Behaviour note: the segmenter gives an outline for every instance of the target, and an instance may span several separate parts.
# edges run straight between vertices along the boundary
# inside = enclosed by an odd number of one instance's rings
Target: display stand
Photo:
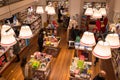
[[[70,80],[90,80],[91,79],[92,69],[91,71],[92,62],[87,62],[83,60],[79,60],[81,59],[75,57],[74,59],[73,57],[72,63],[70,67]]]
[[[32,56],[29,62],[29,65],[33,67],[31,67],[32,69],[32,74],[33,72],[32,78],[36,80],[48,80],[48,76],[49,76],[51,70],[51,66],[52,56],[45,53],[35,52],[33,58]]]

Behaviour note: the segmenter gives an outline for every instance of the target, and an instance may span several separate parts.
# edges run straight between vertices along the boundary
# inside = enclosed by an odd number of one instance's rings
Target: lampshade
[[[106,9],[104,8],[100,8],[99,10],[103,16],[106,16]]]
[[[44,13],[43,8],[42,6],[37,6],[36,13],[40,14]]]
[[[33,37],[32,32],[29,26],[25,25],[23,26],[22,26],[20,31],[19,38],[26,39],[28,39],[32,37],[32,35]]]
[[[95,10],[92,16],[92,18],[97,18],[95,19],[99,18],[102,18],[102,15],[100,11],[99,10]]]
[[[93,9],[91,8],[87,8],[85,12],[85,15],[93,15]]]
[[[84,32],[84,33],[80,41],[80,44],[84,46],[90,46],[91,47],[95,45],[96,44],[94,34],[91,32],[86,32],[88,31]]]
[[[13,35],[15,34],[14,30],[8,25],[2,25],[1,31],[1,35],[6,32],[8,32]]]
[[[49,7],[48,13],[49,15],[53,15],[56,14],[54,7]]]
[[[95,47],[92,52],[94,56],[95,56],[102,59],[107,59],[111,58],[111,51],[110,46],[108,42],[99,41]]]
[[[48,4],[45,8],[45,10],[47,13],[50,7]]]
[[[47,3],[49,4],[45,7],[45,11],[48,12],[50,7],[52,6],[52,3],[50,2]]]
[[[16,40],[14,36],[9,32],[4,32],[1,36],[1,46],[14,46],[12,45],[16,44]]]
[[[118,34],[116,33],[112,33],[114,34],[108,34],[105,39],[108,43],[109,42],[111,48],[119,48],[120,47],[120,43]]]

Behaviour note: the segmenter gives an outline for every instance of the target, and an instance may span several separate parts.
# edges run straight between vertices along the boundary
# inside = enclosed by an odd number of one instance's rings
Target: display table
[[[84,60],[79,60],[79,58],[75,57],[74,59],[73,57],[72,63],[70,67],[70,80],[90,80],[91,78],[91,77],[92,69],[91,71],[92,62],[82,61]]]
[[[32,76],[33,79],[38,80],[47,80],[47,79],[49,75],[51,70],[51,66],[52,56],[45,53],[37,52],[35,52],[33,56],[31,58],[29,62],[30,67],[31,65],[33,75]]]
[[[60,37],[50,36],[49,36],[45,37],[45,39],[43,45],[45,47],[58,47],[59,44],[61,40]]]

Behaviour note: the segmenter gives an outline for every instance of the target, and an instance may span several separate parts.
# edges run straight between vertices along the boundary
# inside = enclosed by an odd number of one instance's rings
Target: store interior
[[[30,0],[32,1],[26,0],[1,0],[0,3],[0,43],[0,80],[94,80],[96,76],[100,76],[99,75],[102,70],[105,74],[105,75],[101,77],[105,79],[102,80],[120,80],[120,9],[119,0],[73,0]]]

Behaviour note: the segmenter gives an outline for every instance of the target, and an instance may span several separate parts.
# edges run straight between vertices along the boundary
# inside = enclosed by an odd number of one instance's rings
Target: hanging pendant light
[[[93,15],[93,9],[91,8],[87,8],[85,12],[85,15],[91,15],[89,16]]]
[[[48,13],[49,15],[53,15],[56,14],[54,7],[49,7]]]
[[[120,43],[118,34],[116,33],[112,33],[114,34],[109,34],[107,35],[105,40],[108,42],[109,42],[111,48],[119,48],[120,47]]]
[[[25,25],[23,26],[22,26],[20,31],[19,38],[26,39],[28,39],[32,37],[33,35],[31,30],[29,26]]]
[[[105,8],[100,8],[99,10],[103,16],[106,16],[107,15],[106,10]]]
[[[95,47],[92,52],[94,56],[102,59],[107,59],[111,58],[111,51],[110,46],[108,42],[99,41]]]
[[[80,44],[84,46],[90,46],[91,47],[95,45],[96,44],[94,34],[91,32],[86,31],[86,33],[85,31],[80,41]]]
[[[16,40],[14,36],[12,36],[14,35],[9,32],[3,32],[1,35],[1,46],[5,46],[3,47],[8,46],[14,46],[12,45],[16,44],[17,41]]]
[[[14,30],[8,25],[2,25],[1,31],[1,35],[6,32],[8,32],[13,35],[15,34]]]
[[[102,15],[100,11],[96,9],[93,14],[92,17],[93,18],[97,18],[95,19],[102,18]]]
[[[37,14],[43,14],[44,12],[43,7],[41,6],[37,6],[36,11]]]

